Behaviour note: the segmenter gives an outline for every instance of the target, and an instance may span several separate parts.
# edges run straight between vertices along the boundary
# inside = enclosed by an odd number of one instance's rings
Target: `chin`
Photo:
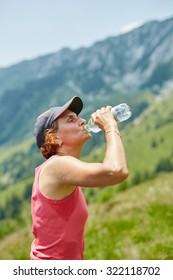
[[[91,133],[87,133],[87,140],[90,140],[92,138],[92,134]]]
[[[89,140],[93,137],[92,136],[88,131],[87,133],[85,133],[84,137],[81,138],[83,138],[84,142]]]

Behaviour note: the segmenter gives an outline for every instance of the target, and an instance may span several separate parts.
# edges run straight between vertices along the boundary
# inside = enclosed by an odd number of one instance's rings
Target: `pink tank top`
[[[40,172],[43,166],[47,161],[35,169],[35,178],[33,186],[31,206],[32,210],[32,230],[35,238],[31,246],[31,251],[30,255],[32,260],[76,260],[83,260],[84,244],[84,227],[88,216],[88,212],[86,202],[82,192],[81,187],[77,186],[75,190],[68,196],[60,200],[56,200],[50,199],[41,193],[38,187],[38,180]],[[50,161],[52,157],[48,159]]]

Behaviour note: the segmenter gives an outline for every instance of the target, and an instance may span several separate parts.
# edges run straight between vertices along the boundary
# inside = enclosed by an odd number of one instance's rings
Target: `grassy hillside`
[[[122,137],[126,152],[130,175],[126,183],[123,187],[129,187],[154,177],[160,172],[165,171],[173,171],[173,141],[172,143],[173,135],[173,95],[161,95],[155,97],[155,100],[151,100],[150,106],[144,110],[144,112],[131,123],[123,130],[122,129],[123,124],[119,124],[120,131],[122,132]],[[102,161],[105,149],[105,145],[97,148],[90,154],[90,160]]]
[[[154,259],[173,259],[171,247],[172,239],[172,227],[171,220],[173,212],[172,205],[172,196],[173,148],[172,138],[173,134],[173,108],[172,110],[173,99],[173,95],[159,95],[151,98],[151,95],[143,95],[141,103],[143,108],[143,113],[137,117],[123,129],[123,123],[119,125],[122,134],[128,162],[130,174],[129,178],[122,184],[115,187],[111,187],[100,189],[90,189],[84,188],[84,193],[89,204],[89,208],[90,216],[87,224],[86,235],[86,258],[89,259],[139,259],[145,258]],[[31,227],[30,204],[30,198],[34,172],[34,168],[43,160],[39,153],[32,138],[20,145],[14,146],[7,150],[0,149],[1,154],[0,163],[0,221],[1,225],[0,234],[0,259],[29,259],[30,244],[32,239]],[[87,161],[102,161],[105,148],[104,144],[98,145],[98,141],[97,135],[93,135],[93,139],[97,144],[97,148],[93,149],[91,153],[82,158]],[[100,135],[104,140],[104,134]]]
[[[105,190],[102,190],[98,198],[98,202],[90,206],[90,218],[88,222],[86,233],[86,251],[85,255],[86,259],[169,259],[173,259],[173,250],[172,246],[173,238],[172,234],[173,228],[172,220],[173,214],[173,191],[172,193],[173,185],[172,179],[173,173],[169,174],[163,174],[154,179],[139,185],[120,193],[114,193],[115,188],[110,187],[112,195],[107,201],[103,203],[104,194]]]
[[[102,189],[97,193],[95,202],[89,205],[89,217],[86,228],[85,239],[85,258],[90,259],[173,259],[173,250],[172,245],[173,241],[173,237],[172,233],[173,229],[172,219],[173,215],[173,206],[172,202],[173,198],[173,184],[172,179],[173,173],[168,174],[161,174],[156,178],[129,189],[123,192],[116,192],[116,187],[111,187]],[[29,259],[30,245],[32,241],[30,213],[29,203],[24,203],[22,210],[21,226],[17,230],[3,237],[0,242],[0,259]],[[109,198],[106,195],[108,188],[111,194]],[[106,196],[106,201],[104,201]]]

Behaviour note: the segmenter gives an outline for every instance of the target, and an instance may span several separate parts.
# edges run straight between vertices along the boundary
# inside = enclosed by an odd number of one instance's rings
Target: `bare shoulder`
[[[57,183],[55,184],[68,185],[75,185],[72,179],[80,169],[82,165],[83,162],[71,156],[54,156],[52,159],[48,160],[46,164],[43,167],[40,174],[41,177],[47,179],[45,178],[49,178],[50,181],[54,181]],[[67,182],[66,178],[72,178]]]
[[[40,173],[39,180],[39,188],[42,193],[48,197],[52,199],[61,199],[69,195],[73,192],[76,187],[75,185],[71,184],[67,184],[64,182],[63,175],[65,167],[65,162],[69,161],[68,160],[68,159],[63,160],[64,156],[58,156],[54,157],[45,164],[42,169]]]
[[[45,164],[42,169],[48,172],[52,172],[51,173],[55,171],[60,173],[61,171],[62,169],[63,171],[67,169],[69,165],[72,166],[75,164],[81,164],[81,162],[80,160],[75,158],[71,156],[55,156]]]

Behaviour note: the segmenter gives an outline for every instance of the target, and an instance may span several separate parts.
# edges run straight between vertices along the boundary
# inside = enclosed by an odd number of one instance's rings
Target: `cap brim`
[[[83,107],[83,103],[81,99],[79,98],[81,97],[75,96],[74,97],[61,107],[57,107],[57,111],[55,106],[55,110],[53,114],[53,121],[54,121],[63,113],[68,109],[77,114],[77,115],[81,112]]]
[[[40,115],[37,119],[34,129],[34,133],[36,137],[37,147],[38,145],[39,149],[44,141],[44,130],[50,128],[52,124],[57,118],[61,116],[61,114],[67,110],[68,109],[72,111],[78,115],[81,111],[83,107],[83,103],[79,96],[75,96],[74,97],[61,107],[55,107],[51,108],[47,111]]]

